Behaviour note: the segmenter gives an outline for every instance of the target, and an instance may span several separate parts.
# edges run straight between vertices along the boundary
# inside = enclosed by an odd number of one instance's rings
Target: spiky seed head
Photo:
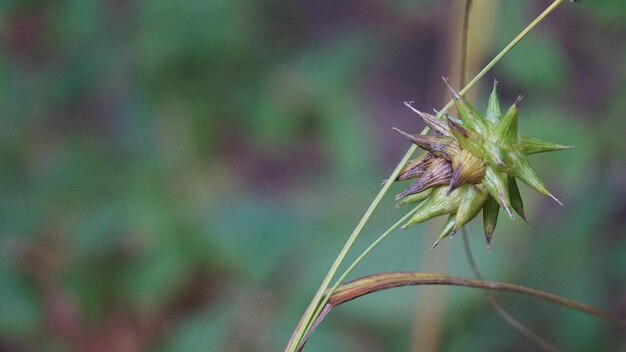
[[[449,236],[473,219],[482,210],[485,235],[489,251],[501,206],[512,219],[517,214],[526,221],[522,199],[517,184],[517,178],[541,194],[551,197],[561,204],[549,191],[530,164],[527,155],[572,148],[570,147],[518,134],[520,97],[503,115],[497,95],[495,81],[488,103],[486,116],[482,115],[463,97],[451,87],[448,80],[444,79],[450,90],[459,118],[447,115],[444,120],[413,108],[411,103],[404,103],[440,136],[428,136],[412,134],[396,129],[399,133],[428,152],[409,162],[396,180],[417,179],[408,189],[397,196],[400,200],[397,206],[421,202],[410,219],[403,228],[443,215],[449,216],[445,226],[434,246],[442,239]]]

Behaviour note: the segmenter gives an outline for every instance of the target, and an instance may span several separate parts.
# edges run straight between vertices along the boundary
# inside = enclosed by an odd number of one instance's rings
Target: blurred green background
[[[151,0],[7,0],[0,7],[0,351],[282,351],[299,318],[347,236],[409,144],[391,130],[393,126],[416,132],[423,125],[401,102],[412,99],[422,111],[443,106],[444,93],[441,75],[449,75],[450,48],[455,46],[451,7],[461,1]],[[501,216],[491,255],[486,253],[480,219],[468,227],[477,263],[488,279],[512,282],[560,294],[624,316],[626,308],[626,1],[591,0],[563,6],[495,68],[476,91],[477,105],[483,107],[490,80],[499,79],[502,100],[509,105],[519,93],[524,95],[520,129],[528,135],[576,146],[575,150],[532,156],[535,167],[565,207],[522,187],[530,225]],[[530,351],[537,347],[500,319],[479,290],[443,288],[402,288],[356,300],[330,313],[307,345],[308,351]],[[626,333],[602,321],[522,296],[499,294],[502,303],[518,318],[555,345],[567,351],[626,351]],[[352,278],[383,270],[426,270],[471,277],[460,239],[446,240],[435,250],[429,249],[441,224],[436,221],[393,234],[357,269]],[[480,67],[550,2],[534,1],[495,1],[490,10],[476,15],[495,20]],[[403,214],[388,195],[362,235],[357,252]],[[407,185],[394,185],[392,195]]]

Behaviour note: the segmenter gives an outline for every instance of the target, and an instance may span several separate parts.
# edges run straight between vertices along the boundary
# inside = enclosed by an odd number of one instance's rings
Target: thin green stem
[[[376,208],[393,183],[408,160],[416,149],[416,145],[412,145],[399,163],[372,202],[355,228],[337,257],[334,262],[313,299],[307,309],[303,317],[289,343],[286,350],[291,352],[296,350],[303,337],[315,320],[316,316],[323,306],[321,302],[323,295],[351,247]],[[428,133],[428,128],[426,128],[422,134]],[[301,329],[301,326],[306,326],[306,329]]]
[[[332,290],[323,298],[325,292],[353,244],[376,208],[400,172],[402,168],[416,150],[416,146],[412,145],[398,164],[382,188],[374,199],[346,242],[344,246],[335,260],[303,316],[287,346],[286,351],[292,352],[296,351],[306,333],[313,324],[318,314],[323,309],[322,300],[327,301],[334,291]],[[534,20],[479,72],[459,93],[464,94],[476,85],[479,80],[516,45],[538,24],[561,4],[565,0],[556,0]],[[344,279],[360,262],[364,255],[358,257],[342,276]],[[443,109],[438,112],[437,116],[442,117],[445,112],[452,107],[454,101],[450,100]],[[426,127],[421,134],[424,135],[430,130]],[[370,251],[380,242],[375,242],[369,249]]]
[[[466,0],[463,21],[463,23],[461,49],[460,80],[460,86],[465,86],[467,82],[468,78],[469,70],[469,53],[470,49],[469,44],[470,25],[469,24],[471,11],[473,0]]]
[[[419,206],[417,206],[406,214],[399,220],[390,227],[373,242],[369,247],[364,250],[342,274],[336,281],[334,285],[328,290],[328,294],[324,296],[324,297],[316,311],[314,316],[317,317],[321,312],[332,295],[341,284],[357,265],[384,239],[396,229],[408,220],[417,210]],[[315,322],[315,320],[308,323],[306,330],[308,333]]]

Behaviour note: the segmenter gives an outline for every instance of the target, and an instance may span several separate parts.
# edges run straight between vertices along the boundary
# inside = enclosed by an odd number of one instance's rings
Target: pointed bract
[[[459,114],[459,117],[463,123],[466,128],[472,129],[477,132],[483,134],[488,133],[488,127],[486,122],[483,118],[470,103],[457,92],[452,88],[448,79],[444,78],[444,81],[448,87],[450,91],[456,108]]]
[[[565,150],[573,148],[575,146],[571,146],[561,145],[556,143],[545,141],[535,138],[527,136],[520,136],[518,143],[518,147],[523,154],[527,155],[546,152]]]
[[[396,208],[409,204],[418,203],[423,201],[430,196],[432,189],[428,189],[424,191],[419,193],[407,196],[403,198],[398,202],[396,204]]]
[[[457,209],[460,203],[461,197],[459,190],[455,190],[448,195],[446,187],[440,187],[433,190],[430,197],[428,198],[418,206],[419,208],[411,218],[402,228],[406,228],[439,216],[456,212]]]
[[[441,233],[440,234],[437,239],[432,246],[431,249],[433,249],[438,245],[440,241],[447,237],[451,235],[455,232],[455,214],[451,214],[448,218]]]
[[[406,190],[396,196],[396,200],[409,195],[416,194],[430,188],[449,184],[452,176],[452,168],[450,162],[441,158],[435,158],[425,173]]]
[[[487,167],[483,183],[490,194],[507,213],[511,219],[515,219],[515,215],[513,214],[509,196],[507,178],[506,174],[502,173],[495,172],[491,167]]]
[[[465,185],[462,190],[464,191],[462,197],[459,207],[456,214],[455,231],[456,231],[466,224],[479,213],[489,195],[481,185]]]
[[[456,122],[448,116],[446,116],[447,121],[450,131],[461,147],[469,151],[473,154],[477,156],[482,155],[482,148],[481,146],[483,142],[482,137],[475,132],[471,130],[465,128]]]
[[[485,202],[483,209],[483,222],[485,237],[487,243],[488,251],[491,252],[491,240],[497,224],[498,216],[500,207],[497,201],[493,197],[489,196]]]
[[[434,131],[441,135],[450,136],[450,132],[449,129],[443,121],[434,115],[422,112],[414,108],[411,104],[413,102],[403,102],[408,107],[414,112],[419,115],[423,122]]]
[[[512,207],[519,216],[526,222],[527,222],[526,216],[524,212],[524,208],[523,203],[521,196],[515,177],[508,176],[508,182],[509,194],[511,202]]]
[[[521,180],[540,194],[550,197],[561,205],[563,205],[555,196],[550,193],[535,171],[530,164],[526,156],[518,152],[511,152],[509,155],[511,160],[510,173]]]
[[[498,124],[502,116],[500,105],[496,90],[497,90],[497,82],[498,81],[494,80],[493,88],[489,98],[487,109],[486,116],[485,115],[486,120],[494,125]]]
[[[515,103],[511,106],[502,118],[493,131],[491,140],[498,145],[516,144],[518,139],[518,107],[521,102],[521,96],[519,96]]]
[[[428,152],[423,154],[419,157],[408,162],[404,169],[400,173],[397,179],[399,181],[415,178],[421,177],[431,164],[436,157],[433,153]]]
[[[404,136],[419,147],[447,160],[451,161],[453,157],[460,149],[458,143],[454,140],[450,138],[418,135],[409,134],[397,128],[392,128]]]

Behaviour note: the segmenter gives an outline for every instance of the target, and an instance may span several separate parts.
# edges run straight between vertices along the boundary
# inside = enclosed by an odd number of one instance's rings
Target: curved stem
[[[537,345],[544,351],[558,351],[560,350],[538,335],[518,320],[507,310],[503,307],[492,293],[486,290],[485,289],[485,294],[489,302],[496,312],[507,322],[522,334]],[[483,278],[479,271],[472,254],[468,238],[467,231],[464,226],[461,230],[463,239],[465,253],[470,267],[476,279],[483,280]]]
[[[571,309],[626,327],[626,320],[617,317],[584,304],[550,293],[514,284],[499,282],[477,280],[432,273],[410,272],[392,272],[390,273],[380,273],[364,277],[353,281],[341,286],[330,299],[328,304],[334,307],[362,296],[383,290],[399,287],[421,285],[438,285],[461,286],[516,293],[530,296]]]
[[[350,301],[369,294],[398,287],[426,285],[436,285],[459,286],[489,290],[510,292],[527,295],[533,297],[606,320],[626,328],[626,320],[614,316],[589,306],[560,296],[526,287],[507,283],[468,279],[440,274],[415,272],[389,272],[375,274],[358,279],[343,285],[337,289],[313,324],[313,330],[333,308]],[[309,335],[307,335],[299,346],[298,351],[302,349]]]

